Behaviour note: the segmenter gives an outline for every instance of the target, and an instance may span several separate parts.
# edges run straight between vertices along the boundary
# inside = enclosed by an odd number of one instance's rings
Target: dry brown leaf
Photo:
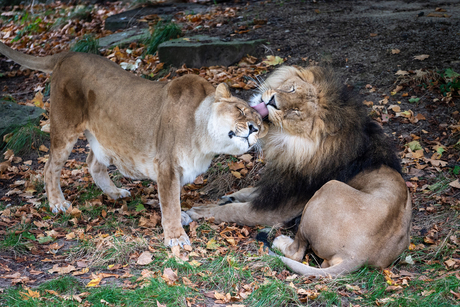
[[[137,264],[140,265],[145,265],[149,264],[153,261],[152,258],[153,255],[148,251],[143,251],[145,252],[142,252],[137,261]]]
[[[163,272],[162,279],[169,285],[173,285],[178,279],[177,273],[175,272],[170,268],[165,268]]]
[[[71,272],[76,270],[76,269],[73,265],[69,265],[64,267],[59,267],[59,264],[55,264],[52,268],[47,271],[52,274],[53,273],[57,273],[60,275],[67,274]]]
[[[450,186],[455,188],[460,189],[460,184],[459,179],[457,179],[449,183]]]
[[[414,56],[414,59],[422,61],[428,58],[430,56],[426,54],[421,54],[423,55]]]

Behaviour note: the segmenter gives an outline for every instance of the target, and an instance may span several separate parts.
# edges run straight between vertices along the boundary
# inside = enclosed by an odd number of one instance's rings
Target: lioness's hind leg
[[[106,194],[113,199],[128,197],[132,194],[127,190],[116,187],[110,178],[108,174],[106,165],[103,164],[98,161],[92,150],[91,149],[86,160],[88,167],[89,171],[95,182],[98,187]]]
[[[53,213],[64,212],[71,206],[70,202],[66,201],[62,192],[60,184],[60,177],[62,168],[67,160],[74,145],[79,135],[75,134],[68,136],[64,136],[61,134],[58,136],[52,136],[51,141],[51,145],[49,157],[44,169],[44,173],[45,187],[50,207]]]

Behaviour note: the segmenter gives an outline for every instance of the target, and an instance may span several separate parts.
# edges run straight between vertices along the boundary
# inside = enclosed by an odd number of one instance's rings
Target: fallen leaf
[[[86,286],[87,287],[95,287],[99,286],[100,282],[101,282],[102,278],[98,277],[96,278],[91,280]]]
[[[429,56],[430,55],[423,54],[422,55],[414,56],[414,59],[422,61],[428,58]]]
[[[145,265],[149,264],[153,261],[152,258],[152,254],[148,251],[144,251],[139,257],[137,261],[137,264],[140,265]]]
[[[168,285],[172,285],[178,280],[178,276],[177,276],[176,272],[175,272],[170,268],[165,268],[163,272],[162,278]]]
[[[460,184],[459,179],[457,179],[449,183],[450,186],[455,188],[460,189]]]
[[[40,144],[39,150],[43,152],[48,152],[49,150],[46,146],[42,144],[41,146]]]
[[[281,57],[277,56],[268,55],[266,60],[265,60],[262,62],[269,66],[275,66],[283,63],[284,61]]]
[[[392,54],[399,54],[400,52],[400,50],[398,49],[392,49]]]
[[[74,266],[70,265],[63,267],[59,267],[59,264],[55,264],[52,268],[47,271],[52,274],[53,273],[57,273],[60,275],[67,274],[71,272],[76,270],[76,268]]]

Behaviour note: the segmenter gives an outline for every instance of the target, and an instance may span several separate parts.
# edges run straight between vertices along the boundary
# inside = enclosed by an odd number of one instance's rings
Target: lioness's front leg
[[[165,245],[172,247],[178,245],[182,247],[185,245],[190,245],[190,241],[181,224],[180,190],[180,176],[178,171],[168,163],[164,162],[157,168],[159,169],[157,182],[162,216],[162,223],[164,234]]]

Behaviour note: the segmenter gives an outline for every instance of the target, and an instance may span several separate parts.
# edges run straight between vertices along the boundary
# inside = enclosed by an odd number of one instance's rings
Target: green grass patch
[[[2,148],[2,150],[7,149],[11,149],[17,155],[28,154],[34,150],[38,150],[39,146],[46,140],[49,139],[49,134],[40,130],[34,123],[29,123],[21,127],[14,128],[5,138],[5,144]]]
[[[36,240],[35,236],[28,231],[29,227],[27,224],[23,229],[12,229],[8,230],[4,236],[0,236],[0,251],[5,251],[12,252],[15,254],[27,254],[32,245],[31,246],[31,242]]]
[[[155,54],[160,44],[171,39],[177,38],[182,34],[182,30],[177,24],[170,22],[163,25],[160,21],[155,27],[155,29],[151,36],[145,41],[146,49],[146,54]]]
[[[69,256],[70,259],[77,259],[86,258],[90,267],[97,267],[104,268],[111,264],[124,264],[129,263],[130,255],[137,251],[145,251],[148,247],[148,242],[145,238],[128,236],[101,236],[88,240],[80,241],[78,245],[71,250]]]
[[[249,306],[260,307],[264,307],[268,306],[275,307],[287,306],[291,303],[298,304],[297,295],[294,289],[285,283],[277,279],[274,279],[262,285],[252,293],[248,300],[250,302]]]
[[[85,35],[75,43],[70,49],[72,51],[77,52],[90,53],[95,54],[99,54],[99,43],[98,39],[94,38],[94,36],[90,35]]]

